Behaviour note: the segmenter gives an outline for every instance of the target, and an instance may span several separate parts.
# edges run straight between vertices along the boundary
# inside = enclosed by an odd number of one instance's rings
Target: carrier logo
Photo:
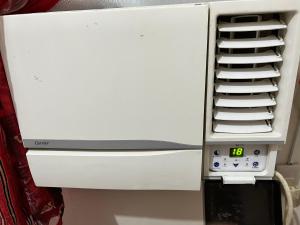
[[[37,145],[47,145],[50,143],[47,141],[35,141],[34,144]]]

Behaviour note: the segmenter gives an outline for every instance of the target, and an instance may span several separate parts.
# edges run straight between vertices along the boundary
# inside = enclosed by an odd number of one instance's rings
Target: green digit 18
[[[241,148],[237,148],[236,151],[236,155],[238,155],[238,156],[242,155],[243,151],[243,149]]]

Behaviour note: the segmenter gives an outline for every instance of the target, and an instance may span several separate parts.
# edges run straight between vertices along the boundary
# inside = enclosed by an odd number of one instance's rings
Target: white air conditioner
[[[222,177],[226,183],[254,183],[256,179],[267,179],[273,176],[277,152],[286,139],[299,58],[300,40],[300,19],[299,15],[300,3],[296,0],[237,0],[233,1],[199,1],[195,3],[179,4],[169,1],[164,5],[54,12],[4,16],[1,20],[1,51],[9,81],[24,144],[29,150],[27,155],[31,171],[36,184],[41,186],[117,189],[200,190],[202,162],[206,179]]]

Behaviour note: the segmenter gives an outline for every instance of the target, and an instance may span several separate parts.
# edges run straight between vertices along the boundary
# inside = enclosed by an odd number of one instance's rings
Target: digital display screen
[[[244,148],[242,147],[233,147],[235,148],[230,148],[230,152],[229,156],[232,157],[243,157],[244,155]]]

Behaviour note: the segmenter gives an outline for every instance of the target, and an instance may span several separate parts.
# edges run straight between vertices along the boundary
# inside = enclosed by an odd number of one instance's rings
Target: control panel
[[[243,172],[251,171],[249,172],[257,171],[261,171],[265,169],[267,157],[267,145],[258,145],[236,144],[231,145],[218,145],[210,146],[210,171],[245,171]]]

